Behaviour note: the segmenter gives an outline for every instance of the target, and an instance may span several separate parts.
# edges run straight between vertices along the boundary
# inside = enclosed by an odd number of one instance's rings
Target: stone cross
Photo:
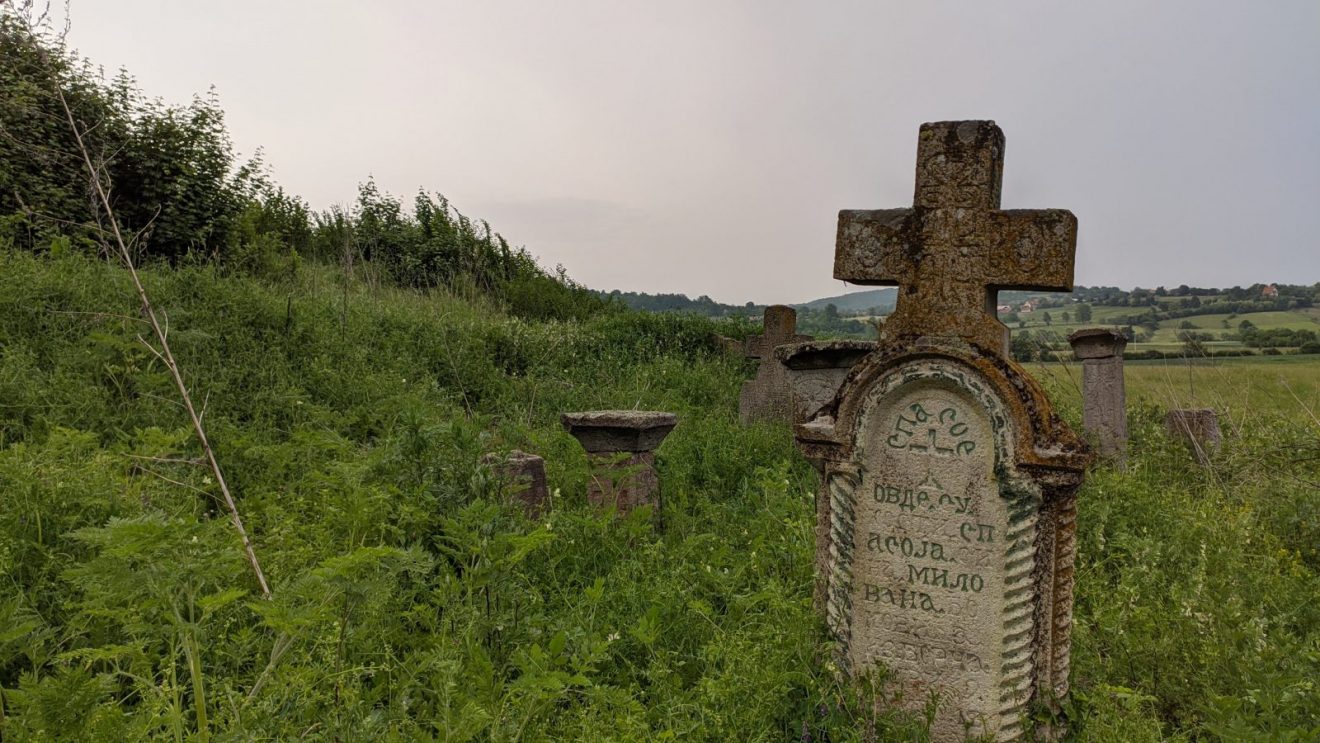
[[[1067,337],[1076,358],[1083,363],[1083,426],[1094,437],[1100,454],[1122,465],[1125,459],[1128,434],[1125,403],[1125,387],[1123,371],[1123,351],[1128,339],[1121,333],[1107,328],[1089,328],[1076,331]]]
[[[1027,712],[1038,705],[1058,713],[1068,690],[1077,489],[1091,457],[1083,442],[1054,415],[1041,387],[1007,355],[1006,331],[993,317],[994,290],[1007,287],[1070,288],[1076,221],[1068,211],[1000,211],[997,206],[1005,138],[992,122],[925,123],[919,133],[916,203],[911,209],[840,213],[834,276],[864,283],[899,283],[899,305],[885,326],[880,346],[851,369],[835,397],[794,429],[798,445],[809,459],[820,462],[829,503],[826,615],[843,673],[855,677],[884,667],[888,701],[919,713],[934,696],[938,701],[930,730],[933,741],[959,741],[980,735],[999,741],[1021,739]]]
[[[588,501],[598,507],[615,507],[620,516],[641,505],[654,505],[657,515],[660,510],[659,478],[654,467],[655,451],[677,424],[677,417],[672,413],[649,411],[605,410],[576,413],[566,413],[561,416],[561,424],[586,450],[592,470],[588,490]]]
[[[766,308],[763,319],[763,334],[748,338],[744,344],[745,357],[760,360],[755,378],[744,383],[740,396],[739,407],[740,420],[745,423],[757,420],[779,420],[792,423],[792,393],[785,369],[774,355],[775,348],[785,344],[810,341],[813,337],[796,334],[796,310],[783,305],[773,305]]]
[[[900,286],[895,312],[885,321],[882,340],[928,336],[957,336],[989,350],[1007,349],[1008,331],[995,317],[997,290],[1007,289],[1071,291],[1077,220],[1068,210],[999,210],[1005,141],[1002,131],[991,121],[924,123],[919,133],[914,204],[911,208],[841,211],[838,224],[834,277],[861,285]]]

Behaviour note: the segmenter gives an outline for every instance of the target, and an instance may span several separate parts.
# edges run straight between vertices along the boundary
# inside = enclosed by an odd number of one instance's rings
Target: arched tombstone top
[[[1055,472],[1066,479],[1080,481],[1081,474],[1093,459],[1093,455],[1079,437],[1058,418],[1039,384],[1013,361],[966,344],[950,343],[934,343],[924,346],[894,347],[872,354],[853,367],[834,399],[811,420],[798,425],[796,432],[800,443],[826,458],[840,461],[851,458],[857,443],[859,417],[869,389],[884,382],[889,375],[914,374],[916,369],[929,367],[936,376],[943,375],[976,384],[1002,401],[1006,423],[1011,423],[1019,433],[1014,440],[1013,454],[1016,465]]]

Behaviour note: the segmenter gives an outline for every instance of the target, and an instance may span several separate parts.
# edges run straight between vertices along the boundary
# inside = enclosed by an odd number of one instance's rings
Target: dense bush
[[[66,101],[90,155],[110,190],[115,217],[131,237],[135,260],[208,261],[256,276],[277,276],[297,270],[300,260],[310,258],[369,271],[398,286],[417,288],[444,287],[493,297],[519,316],[536,319],[581,319],[607,309],[608,304],[560,273],[547,273],[524,249],[511,247],[483,221],[475,222],[451,207],[444,198],[420,192],[409,213],[396,198],[380,193],[371,180],[361,185],[354,208],[313,215],[305,203],[271,183],[257,159],[242,161],[233,151],[217,96],[196,97],[189,106],[173,106],[145,96],[125,72],[107,83],[89,63],[68,53],[57,36],[34,34],[8,7],[0,9],[0,156],[0,240],[33,251],[74,248],[102,251],[109,218],[92,194],[90,176],[64,108]]]

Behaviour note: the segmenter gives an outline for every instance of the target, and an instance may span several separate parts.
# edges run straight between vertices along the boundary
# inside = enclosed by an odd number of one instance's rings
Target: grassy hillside
[[[274,590],[273,600],[260,600],[206,471],[160,364],[134,339],[141,328],[125,273],[93,259],[0,252],[0,734],[7,740],[269,739],[352,740],[859,740],[869,726],[883,739],[921,740],[920,723],[872,706],[815,661],[829,652],[810,602],[814,475],[794,451],[787,426],[738,426],[735,398],[748,369],[710,349],[706,320],[616,312],[581,322],[531,322],[447,293],[374,287],[313,264],[261,282],[204,267],[146,271],[187,378],[196,392]],[[1126,474],[1097,470],[1082,492],[1072,715],[1075,740],[1308,740],[1320,733],[1320,558],[1319,421],[1273,392],[1275,404],[1234,407],[1225,451],[1210,471],[1198,468],[1160,431],[1158,409],[1134,394],[1132,467]],[[658,454],[666,508],[656,527],[640,512],[618,523],[585,507],[586,458],[556,421],[560,411],[602,407],[672,409],[682,421]],[[480,456],[515,446],[545,455],[554,496],[550,516],[533,524],[508,505]],[[1072,418],[1066,377],[1047,382]]]

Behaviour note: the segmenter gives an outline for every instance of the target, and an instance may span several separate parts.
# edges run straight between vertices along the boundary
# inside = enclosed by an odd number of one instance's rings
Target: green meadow
[[[827,661],[830,645],[811,604],[815,475],[794,449],[787,425],[738,425],[737,394],[750,369],[711,346],[710,332],[742,334],[752,329],[690,317],[615,311],[573,321],[520,320],[482,297],[389,288],[313,262],[261,279],[203,266],[148,269],[145,280],[162,312],[272,586],[272,598],[261,599],[160,362],[139,343],[135,301],[124,270],[82,255],[44,257],[0,251],[0,731],[6,741],[47,740],[925,740],[924,721],[885,704],[881,668],[868,687],[839,683]],[[1079,553],[1069,737],[1076,741],[1314,740],[1320,732],[1320,426],[1314,360],[1282,357],[1191,365],[1129,364],[1132,455],[1126,472],[1098,466],[1080,493]],[[557,421],[560,411],[611,407],[674,410],[682,421],[658,453],[664,509],[619,520],[585,506],[588,461]],[[545,455],[554,499],[544,520],[526,521],[481,456],[515,447]],[[1210,468],[1201,468],[1161,428],[1163,409],[1173,405],[1213,405],[1225,418],[1226,443]],[[1079,369],[1058,364],[1031,367],[1074,423]]]

